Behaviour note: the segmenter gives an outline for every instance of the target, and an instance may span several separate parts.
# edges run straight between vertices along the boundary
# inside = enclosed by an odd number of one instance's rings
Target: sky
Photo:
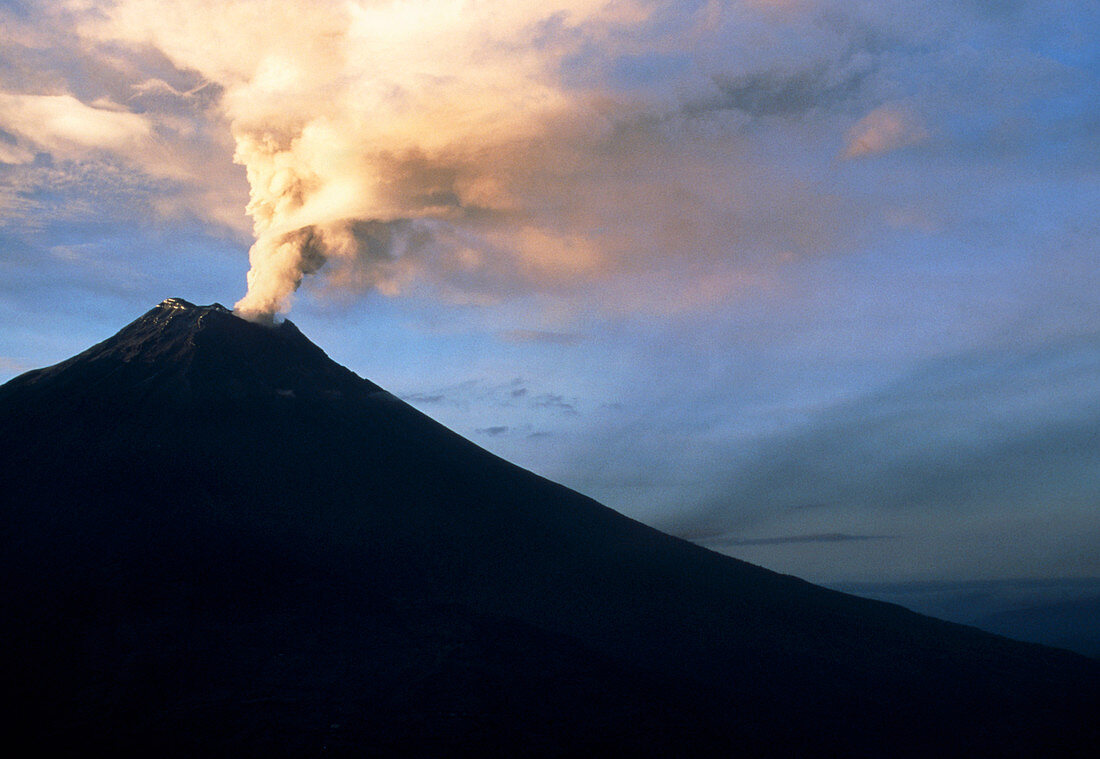
[[[0,1],[0,381],[64,359],[107,337],[167,297],[227,304],[255,321],[290,318],[331,356],[479,444],[644,522],[725,553],[818,582],[929,582],[1100,577],[1100,11],[1095,3],[1046,0],[676,0],[372,0],[251,2],[218,0]]]

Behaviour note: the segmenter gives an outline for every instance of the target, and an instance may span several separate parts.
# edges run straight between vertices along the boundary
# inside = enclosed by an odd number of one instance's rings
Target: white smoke
[[[235,158],[247,171],[254,234],[247,293],[235,306],[240,314],[262,321],[287,310],[303,278],[325,267],[329,283],[395,294],[424,282],[474,302],[528,287],[559,288],[676,255],[723,266],[755,247],[769,257],[824,244],[843,223],[796,174],[771,172],[775,159],[750,149],[752,119],[819,106],[800,93],[807,76],[820,78],[826,98],[863,74],[831,36],[789,3],[713,2],[662,3],[651,0],[293,0],[279,3],[236,0],[119,0],[104,17],[85,26],[87,38],[151,46],[181,69],[195,71],[221,93],[220,106],[236,141]],[[815,41],[789,50],[760,28]],[[728,271],[708,273],[708,287],[744,279]],[[754,56],[762,58],[766,71],[734,76]],[[797,114],[787,119],[793,140],[801,127]],[[797,212],[797,236],[792,235],[790,213]]]
[[[422,0],[418,2],[163,3],[134,0],[117,4],[105,34],[151,42],[181,66],[196,69],[223,88],[223,105],[236,139],[235,160],[245,166],[251,191],[248,211],[255,224],[247,294],[236,306],[242,315],[263,319],[286,309],[303,278],[331,260],[356,261],[359,284],[395,292],[408,277],[391,264],[405,248],[423,249],[424,236],[438,236],[435,254],[452,267],[478,267],[498,245],[500,231],[491,218],[520,210],[524,202],[509,185],[508,165],[556,133],[577,129],[577,102],[560,87],[557,64],[575,45],[566,41],[583,24],[590,30],[644,17],[643,3],[562,1],[505,3]],[[379,226],[389,227],[390,245],[380,244]],[[527,219],[524,227],[537,232],[538,219]]]

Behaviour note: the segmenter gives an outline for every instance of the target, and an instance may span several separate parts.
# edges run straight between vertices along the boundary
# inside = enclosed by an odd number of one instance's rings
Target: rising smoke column
[[[523,49],[535,26],[566,11],[585,16],[599,11],[600,3],[521,4],[505,12],[504,5],[431,1],[416,3],[346,4],[333,8],[326,48],[318,51],[315,40],[265,53],[251,78],[227,86],[225,100],[237,143],[235,159],[246,167],[251,196],[248,207],[257,237],[249,253],[248,293],[235,305],[241,316],[263,321],[286,309],[303,279],[329,261],[354,262],[359,285],[396,293],[412,275],[417,253],[443,259],[442,267],[479,266],[500,242],[489,220],[507,215],[517,205],[499,161],[546,136],[549,127],[570,128],[561,119],[575,106],[554,82],[555,50]]]
[[[227,122],[235,141],[235,160],[246,168],[254,235],[246,295],[236,304],[239,314],[262,321],[286,311],[303,279],[324,267],[328,283],[393,295],[421,283],[454,302],[489,302],[509,294],[584,287],[633,278],[621,295],[629,307],[652,306],[655,292],[673,308],[726,298],[752,280],[741,269],[829,247],[859,220],[820,191],[813,162],[787,150],[835,135],[830,162],[846,132],[877,103],[861,103],[874,61],[810,10],[836,4],[831,0],[779,3],[756,0],[415,0],[117,0],[82,32],[90,39],[154,50],[182,71],[194,72],[219,93],[217,117]],[[920,122],[908,116],[900,131],[883,118],[865,123],[843,160],[884,153],[923,140]]]
[[[164,54],[179,68],[195,71],[221,90],[220,108],[236,139],[235,160],[246,168],[254,233],[247,293],[236,308],[245,317],[266,321],[286,309],[303,278],[332,262],[343,265],[334,275],[359,286],[394,294],[421,275],[429,257],[437,270],[460,273],[489,268],[489,260],[503,255],[534,256],[524,267],[535,272],[571,267],[572,252],[565,256],[532,249],[529,241],[558,236],[514,185],[532,182],[526,163],[548,160],[533,153],[561,135],[592,132],[578,115],[577,95],[561,83],[560,63],[592,34],[646,17],[641,0],[556,0],[501,2],[478,0],[289,0],[280,4],[250,0],[118,0],[101,19],[84,29],[88,37],[148,45]],[[591,252],[582,244],[578,258],[582,270],[591,265]],[[509,226],[521,236],[511,241]]]

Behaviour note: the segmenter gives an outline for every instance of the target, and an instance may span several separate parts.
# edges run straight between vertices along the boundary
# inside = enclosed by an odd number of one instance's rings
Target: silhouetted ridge
[[[29,386],[44,382],[66,385],[70,373],[79,366],[82,393],[95,391],[102,382],[114,398],[135,390],[142,399],[154,396],[160,401],[184,400],[194,395],[209,402],[273,397],[284,398],[330,398],[378,391],[379,387],[360,378],[333,361],[289,320],[270,325],[255,323],[239,317],[219,303],[199,307],[181,298],[169,298],[104,342],[56,366],[31,372],[12,380],[16,386]]]
[[[680,756],[813,757],[1092,756],[1100,737],[1100,663],[1066,652],[1012,641],[822,588],[720,555],[646,527],[585,497],[493,456],[326,357],[288,321],[269,326],[245,321],[223,307],[168,299],[110,338],[66,362],[22,375],[0,387],[0,681],[8,685],[12,745],[33,741],[39,752],[120,756]]]

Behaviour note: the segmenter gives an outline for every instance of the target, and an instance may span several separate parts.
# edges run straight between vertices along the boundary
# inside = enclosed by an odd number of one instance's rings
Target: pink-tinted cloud
[[[737,102],[711,103],[714,78],[706,57],[721,49],[731,23],[714,3],[661,11],[653,3],[562,0],[501,4],[409,3],[290,3],[262,13],[255,4],[128,0],[113,7],[107,18],[83,27],[88,39],[154,46],[181,68],[195,70],[223,93],[219,103],[236,139],[235,159],[247,170],[256,243],[250,254],[249,292],[238,308],[259,317],[286,309],[302,278],[326,265],[332,282],[395,294],[425,284],[454,299],[476,302],[527,289],[557,289],[632,270],[642,271],[665,259],[739,255],[760,247],[790,252],[784,211],[761,207],[765,201],[802,195],[800,227],[808,230],[819,213],[815,201],[794,182],[772,175],[763,188],[761,162],[746,143]],[[734,8],[734,16],[767,24],[772,10],[748,2]],[[687,63],[701,43],[705,53],[696,64]],[[630,82],[646,81],[645,92]]]
[[[83,155],[87,150],[102,150],[120,152],[138,149],[152,137],[152,127],[145,117],[126,111],[120,106],[109,101],[86,105],[70,95],[31,95],[0,93],[0,127],[17,136],[22,144],[13,149],[21,152],[24,160],[7,162],[24,163],[33,158],[32,147],[63,157]]]
[[[929,133],[917,117],[903,109],[884,106],[871,111],[852,127],[847,134],[847,144],[843,156],[846,160],[883,154],[920,144],[928,139]]]
[[[302,278],[318,272],[329,287],[395,295],[428,291],[449,302],[487,304],[530,293],[619,293],[618,306],[663,312],[720,305],[771,276],[776,262],[851,250],[882,232],[891,207],[932,216],[908,198],[887,199],[844,185],[835,160],[872,157],[925,142],[930,129],[916,114],[935,113],[969,82],[938,76],[939,68],[952,71],[957,53],[948,45],[964,11],[907,11],[905,3],[845,3],[828,0],[655,3],[560,0],[501,3],[405,2],[245,2],[121,0],[115,3],[70,3],[63,12],[44,9],[53,32],[23,20],[18,43],[41,54],[48,44],[71,51],[66,70],[30,79],[18,98],[61,97],[98,117],[146,124],[147,134],[108,159],[175,184],[170,193],[160,183],[150,195],[161,216],[190,213],[254,235],[245,311],[262,317],[287,309]],[[1009,69],[1020,86],[993,104],[1003,110],[1064,74],[1056,65],[992,46],[985,68],[963,67],[968,75],[994,77]],[[26,130],[0,145],[0,158],[27,164],[39,147],[73,158],[100,148],[76,143],[37,146]]]

